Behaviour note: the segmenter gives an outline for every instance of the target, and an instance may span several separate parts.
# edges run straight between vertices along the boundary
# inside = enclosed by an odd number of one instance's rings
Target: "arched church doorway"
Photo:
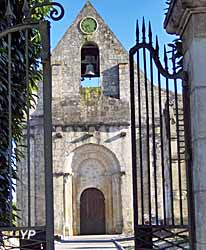
[[[80,234],[83,235],[106,234],[105,225],[105,198],[103,193],[99,190],[95,188],[89,188],[85,190],[84,190],[82,194],[81,193],[80,204]]]
[[[119,162],[114,153],[105,147],[95,144],[85,144],[72,151],[65,162],[65,173],[72,173],[65,180],[65,218],[64,216],[66,234],[71,235],[91,234],[95,233],[98,234],[102,233],[109,234],[117,234],[122,233],[123,224],[122,221],[122,211],[121,188],[121,175]],[[86,231],[87,232],[81,231],[86,227],[82,225],[87,222],[82,221],[88,216],[81,215],[85,213],[84,209],[85,205],[89,203],[83,200],[95,196],[100,197],[97,204],[103,204],[98,206],[105,212],[102,212],[104,220],[104,223],[102,227],[105,230],[98,231],[96,228],[90,232]],[[94,206],[91,200],[88,206],[92,207],[91,211],[94,210]],[[101,194],[94,195],[95,191]]]

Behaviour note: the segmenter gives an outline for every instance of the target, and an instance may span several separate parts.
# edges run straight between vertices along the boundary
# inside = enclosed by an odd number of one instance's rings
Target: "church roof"
[[[59,42],[54,50],[55,51],[58,47],[58,46],[67,34],[74,28],[78,30],[79,30],[79,24],[82,19],[87,16],[91,16],[98,20],[100,25],[100,26],[104,26],[105,28],[117,42],[121,49],[128,54],[127,50],[124,47],[116,36],[111,29],[106,23],[104,20],[95,8],[91,3],[90,1],[86,1],[86,2],[83,7],[78,14],[73,22],[69,27]],[[99,32],[99,33],[99,36],[104,35]]]

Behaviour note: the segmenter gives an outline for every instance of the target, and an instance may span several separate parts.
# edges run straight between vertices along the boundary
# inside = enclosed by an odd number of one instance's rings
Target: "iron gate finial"
[[[165,69],[168,73],[168,59],[167,54],[166,47],[164,44],[164,61],[165,65]]]
[[[13,22],[13,20],[17,19],[16,18],[16,16],[15,16],[11,7],[11,5],[10,0],[7,1],[7,6],[6,10],[5,17],[9,26],[11,26]]]
[[[156,34],[156,47],[155,45],[156,49],[156,54],[159,59],[159,47],[158,36]]]
[[[30,11],[29,5],[27,0],[24,0],[24,2],[22,10],[24,17],[24,18],[28,18]]]
[[[143,16],[142,29],[142,41],[145,42],[146,40],[146,33],[145,20]]]
[[[139,43],[139,25],[138,20],[137,18],[136,27],[136,42]]]
[[[148,32],[149,42],[152,46],[152,32],[151,23],[149,20],[149,31]]]

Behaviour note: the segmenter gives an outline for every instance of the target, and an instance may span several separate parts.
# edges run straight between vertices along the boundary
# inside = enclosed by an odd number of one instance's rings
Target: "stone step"
[[[68,243],[56,243],[55,246],[55,250],[64,250],[73,249],[77,250],[77,249],[81,250],[85,249],[97,250],[101,250],[105,248],[105,249],[110,250],[115,250],[117,249],[114,243],[112,242],[108,242],[96,243],[98,242],[92,243],[93,242],[88,243],[84,242],[80,243],[70,243],[66,242]]]
[[[55,250],[66,250],[70,249],[81,250],[85,249],[86,250],[90,249],[93,250],[101,250],[105,248],[105,249],[110,250],[114,250],[118,249],[117,245],[114,242],[113,238],[116,238],[120,236],[112,235],[98,235],[90,236],[92,235],[88,236],[76,236],[66,237],[62,240],[57,242],[56,240],[55,245]]]

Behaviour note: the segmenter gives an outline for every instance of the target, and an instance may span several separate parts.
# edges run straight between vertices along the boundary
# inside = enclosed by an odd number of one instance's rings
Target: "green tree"
[[[9,218],[11,199],[10,183],[12,183],[13,190],[15,190],[15,185],[13,180],[17,179],[16,168],[16,164],[22,156],[20,152],[16,148],[11,159],[12,167],[12,176],[9,175],[9,164],[8,160],[9,148],[9,112],[8,105],[9,107],[8,98],[8,35],[0,39],[0,226],[9,226]],[[12,74],[11,79],[12,101],[12,140],[17,145],[21,143],[22,133],[25,123],[25,112],[27,108],[27,91],[25,69],[26,62],[25,45],[25,31],[19,31],[12,34],[12,38],[11,55],[12,59],[11,68]],[[29,52],[28,56],[29,60],[29,77],[30,81],[29,92],[30,107],[34,102],[33,94],[37,89],[37,84],[42,78],[41,66],[39,65],[41,49],[41,41],[40,36],[37,30],[31,29],[29,32]],[[22,23],[23,15],[22,10],[24,2],[23,0],[10,0],[13,15],[10,16],[10,20],[5,14],[7,9],[7,0],[2,0],[0,3],[0,33],[12,25],[17,25]],[[46,15],[48,8],[38,9],[34,18],[38,18],[40,13]],[[42,2],[42,0],[30,0],[30,5],[38,2]]]

